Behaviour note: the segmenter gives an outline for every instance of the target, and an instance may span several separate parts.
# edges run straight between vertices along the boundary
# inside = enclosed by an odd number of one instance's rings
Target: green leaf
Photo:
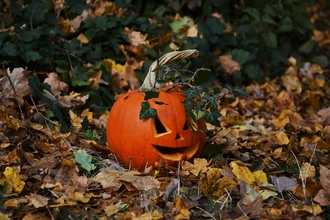
[[[329,64],[329,58],[328,60],[327,56],[323,55],[318,55],[320,56],[316,56],[312,59],[312,63],[313,62],[320,65],[322,69],[323,68],[326,68]]]
[[[174,33],[178,34],[180,31],[180,29],[186,25],[188,26],[192,26],[194,23],[193,19],[187,16],[184,16],[182,19],[176,20],[171,23],[170,26],[172,29]]]
[[[218,98],[219,100],[219,95],[212,95],[208,93],[206,93],[202,98],[206,100],[211,104],[215,104],[215,102]]]
[[[72,86],[77,87],[77,86],[79,87],[88,86],[90,83],[84,80],[77,78],[72,78],[70,81]]]
[[[28,63],[30,61],[34,61],[41,60],[42,59],[41,55],[37,52],[32,51],[28,51],[25,55],[25,59]]]
[[[153,108],[150,108],[150,106],[149,102],[145,101],[147,102],[142,102],[141,105],[140,118],[140,119],[155,118],[157,114],[157,110]]]
[[[83,168],[89,172],[92,170],[93,170],[97,167],[92,163],[92,156],[88,154],[87,154],[86,150],[79,150],[75,152],[74,151],[74,155],[76,162],[80,164],[82,168]]]
[[[222,152],[226,145],[224,144],[220,146],[219,145],[211,144],[206,144],[204,148],[203,153],[201,156],[205,158],[209,159],[217,157],[220,159],[222,159],[223,162],[225,162],[225,160],[222,155]]]
[[[204,118],[206,122],[216,126],[219,127],[220,127],[220,123],[218,119],[218,118],[222,116],[220,112],[219,112],[217,108],[213,107],[212,108],[211,106],[210,111],[206,111],[203,117],[204,117]]]
[[[226,84],[225,83],[225,87],[229,89],[235,96],[236,97],[240,95],[245,96],[249,96],[244,89],[237,88],[230,86],[232,85]]]
[[[192,112],[194,116],[194,118],[196,121],[203,117],[205,113],[206,112],[198,109],[192,109]]]
[[[185,89],[184,92],[188,100],[189,99],[193,99],[195,95],[199,95],[200,91],[198,89],[194,89],[188,88],[189,89]]]
[[[255,8],[246,8],[244,11],[251,16],[254,20],[259,21],[260,21],[260,15],[259,11]]]
[[[264,12],[265,14],[269,14],[271,17],[275,18],[278,14],[278,13],[275,7],[273,6],[275,5],[267,4],[266,4],[264,8]]]
[[[280,21],[278,31],[279,33],[290,32],[293,30],[293,23],[291,18],[290,17],[286,17]]]
[[[276,35],[272,32],[267,32],[265,35],[264,42],[266,47],[268,47],[274,49],[277,47],[277,39]]]
[[[247,51],[240,49],[235,49],[233,50],[229,53],[232,57],[233,60],[237,61],[240,65],[241,66],[246,62],[249,57],[250,53]]]
[[[313,40],[310,40],[304,43],[304,44],[299,47],[299,52],[307,54],[307,53],[311,52],[316,44]]]
[[[211,75],[210,72],[211,71],[204,70],[200,70],[202,71],[198,71],[194,78],[194,81],[196,85],[201,85],[205,83],[209,80]]]
[[[153,14],[155,17],[156,18],[161,18],[166,11],[167,10],[165,6],[162,5],[156,9],[153,13]]]
[[[220,22],[218,18],[211,16],[212,17],[207,17],[206,22],[208,26],[209,27],[212,34],[217,35],[221,35],[223,33],[224,29],[224,25],[221,23]]]
[[[11,43],[6,43],[3,48],[2,51],[5,55],[11,56],[14,57],[12,56],[17,56],[17,54],[16,45]]]
[[[250,63],[246,65],[245,65],[243,70],[244,74],[248,75],[250,79],[254,79],[258,80],[262,79],[260,68],[260,67],[255,64],[250,64]]]
[[[101,136],[98,140],[98,142],[97,140],[98,144],[105,146],[106,144],[106,130],[107,129],[103,128],[101,130]]]
[[[49,105],[50,110],[51,110],[55,117],[59,120],[61,125],[60,130],[61,133],[65,133],[70,131],[69,127],[67,126],[66,122],[63,117],[63,115],[61,111],[61,106],[58,101],[51,99],[44,95],[44,91],[48,91],[50,94],[50,85],[46,83],[40,83],[38,78],[36,77],[29,77],[28,80],[28,84],[34,91],[34,96],[42,100]]]
[[[266,14],[262,16],[262,21],[264,21],[266,23],[274,25],[278,25],[277,24],[274,20],[269,14]]]
[[[144,98],[144,100],[147,100],[153,98],[158,98],[159,96],[159,92],[153,91],[146,91],[145,94],[146,94]]]

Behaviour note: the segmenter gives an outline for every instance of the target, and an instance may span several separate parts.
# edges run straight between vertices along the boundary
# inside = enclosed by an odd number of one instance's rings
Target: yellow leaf
[[[119,213],[120,208],[119,210],[119,205],[110,205],[108,206],[104,209],[106,214],[108,217],[113,215],[117,213],[118,211]]]
[[[253,172],[253,174],[255,178],[255,180],[259,183],[268,183],[268,178],[267,180],[266,172],[265,174],[262,170],[258,170],[258,171]]]
[[[278,118],[271,120],[271,123],[275,125],[277,128],[282,129],[288,122],[289,124],[290,119],[289,118],[289,114],[292,112],[289,110],[283,110]]]
[[[81,33],[80,33],[78,37],[76,38],[83,44],[87,44],[89,41],[85,35]]]
[[[292,205],[292,210],[295,212],[301,212],[303,211],[308,212],[314,215],[315,216],[321,214],[323,211],[319,204],[313,204],[315,205],[307,206],[309,205],[305,205],[302,207],[298,207],[298,208]]]
[[[176,213],[178,213],[178,214],[174,216],[174,219],[180,220],[183,219],[190,219],[190,212],[186,205],[185,204],[183,199],[180,195],[180,197],[175,198],[174,203],[174,208]]]
[[[95,195],[92,193],[87,193],[83,194],[79,192],[75,192],[73,193],[68,195],[68,198],[74,201],[78,201],[84,203],[85,203],[89,202],[90,198]]]
[[[6,168],[3,174],[4,176],[4,178],[0,179],[0,185],[1,185],[5,186],[5,194],[10,194],[14,192],[19,193],[22,191],[25,185],[25,182],[20,180],[20,178],[19,174],[16,170],[11,167],[6,167]]]
[[[218,183],[221,177],[222,171],[222,169],[218,168],[211,168],[207,173],[205,177],[200,181],[200,188],[202,193],[206,195],[209,194],[209,193],[213,187],[214,186],[218,185]]]
[[[82,128],[82,125],[83,119],[75,114],[72,110],[69,110],[70,117],[70,121],[73,128],[73,130],[78,131]]]
[[[245,183],[252,184],[255,182],[256,182],[256,180],[253,174],[249,169],[249,168],[243,166],[239,166],[237,163],[237,162],[234,161],[230,163],[230,165],[232,169],[233,174],[237,177],[238,180],[243,180]]]
[[[17,209],[19,206],[18,207],[19,203],[17,199],[10,199],[6,201],[3,205],[4,208],[7,209]],[[1,216],[0,218],[1,220]]]
[[[315,167],[311,165],[307,162],[304,162],[301,166],[301,170],[302,178],[305,179],[309,177],[309,178],[313,178],[315,176],[316,172],[316,171]]]
[[[0,220],[11,220],[8,216],[7,214],[4,214],[0,212]]]
[[[114,74],[122,72],[124,68],[124,66],[120,64],[116,64],[116,62],[110,59],[106,59],[105,62],[110,70],[111,70],[112,74]]]
[[[278,144],[283,145],[287,145],[289,142],[289,140],[287,136],[284,132],[280,131],[282,132],[276,134],[276,136],[278,140]]]

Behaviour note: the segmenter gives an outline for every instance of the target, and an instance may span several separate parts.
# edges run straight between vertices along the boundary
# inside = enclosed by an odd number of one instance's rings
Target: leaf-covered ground
[[[183,161],[180,167],[170,167],[160,163],[158,167],[147,168],[145,172],[130,170],[123,164],[119,164],[104,143],[104,132],[109,110],[97,115],[87,108],[77,115],[75,110],[80,108],[89,100],[89,95],[67,90],[72,87],[62,81],[57,72],[33,73],[20,67],[10,70],[1,69],[0,142],[0,219],[204,219],[330,219],[330,213],[330,78],[329,71],[312,62],[304,64],[303,68],[298,68],[295,59],[291,57],[288,61],[288,67],[283,75],[262,83],[254,83],[243,88],[249,96],[235,98],[229,95],[222,98],[219,110],[222,114],[220,127],[208,126],[209,137],[203,158],[196,158],[192,161]],[[125,52],[132,51],[136,54],[143,53],[142,45],[148,44],[146,37],[137,31],[126,29],[130,44],[120,48],[126,56],[126,64],[120,65],[110,59],[106,60],[113,76],[115,86],[122,88],[122,92],[112,89],[117,96],[125,90],[137,88],[140,84],[135,75],[135,70],[140,69],[144,60],[142,55],[137,59],[131,57]],[[222,67],[229,74],[235,74],[241,66],[229,56],[218,56]],[[93,88],[109,83],[101,79],[102,71],[96,68],[86,81]],[[62,115],[63,121],[69,125],[71,132],[65,132],[60,128],[61,121],[53,121],[52,113],[64,114],[59,108],[66,109],[66,115]],[[48,93],[42,86],[33,84],[27,77],[34,74],[50,87],[52,93]],[[315,38],[322,39],[325,49],[329,40],[329,33],[315,32]],[[78,39],[83,43],[89,43],[85,35],[79,35]],[[43,98],[41,102],[35,102],[39,95]],[[194,34],[195,27],[185,34]]]

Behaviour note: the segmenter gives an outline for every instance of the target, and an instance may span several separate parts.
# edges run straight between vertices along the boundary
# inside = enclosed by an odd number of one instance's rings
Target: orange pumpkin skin
[[[204,148],[206,137],[206,127],[204,119],[199,119],[196,124],[191,118],[187,124],[187,118],[183,102],[186,98],[185,94],[181,91],[175,88],[167,92],[167,87],[158,90],[160,97],[149,99],[150,107],[157,110],[157,114],[156,118],[140,119],[139,116],[141,109],[141,103],[144,102],[145,93],[135,90],[122,95],[114,104],[110,112],[106,130],[108,146],[117,159],[133,168],[142,169],[147,165],[152,166],[163,158],[167,160],[168,164],[173,166],[177,164],[181,157],[188,160],[196,156],[200,156]],[[193,126],[197,127],[198,131],[191,131]],[[163,104],[155,104],[160,102]]]

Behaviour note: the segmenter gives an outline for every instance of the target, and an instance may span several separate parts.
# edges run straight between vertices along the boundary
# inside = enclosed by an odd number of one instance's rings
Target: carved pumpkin
[[[176,165],[180,159],[189,159],[202,153],[206,137],[206,126],[203,119],[199,119],[197,123],[187,116],[183,102],[186,98],[185,94],[177,87],[169,89],[156,81],[156,69],[161,69],[162,66],[171,61],[189,58],[198,56],[198,51],[194,50],[186,50],[184,51],[176,51],[165,54],[152,64],[149,69],[147,76],[140,89],[129,92],[121,96],[114,104],[110,112],[106,129],[108,146],[120,161],[134,168],[143,169],[146,164],[153,166],[158,161],[162,159],[166,159],[169,165]],[[146,94],[145,91],[155,90],[159,92],[158,98],[147,99],[151,108],[156,109],[157,113],[156,118],[140,119],[141,103],[145,102],[144,98]]]
[[[158,90],[159,94],[158,98],[149,99],[150,107],[157,110],[156,118],[140,119],[139,114],[141,110],[141,104],[144,100],[145,93],[134,90],[123,95],[116,101],[111,110],[108,121],[107,128],[107,139],[109,148],[117,157],[122,162],[129,165],[134,168],[144,168],[147,163],[152,166],[163,158],[166,159],[169,165],[175,165],[183,156],[183,159],[189,159],[195,156],[200,156],[205,145],[206,133],[206,127],[203,119],[198,120],[197,124],[191,118],[187,117],[184,104],[182,103],[186,98],[185,94],[177,89],[168,91],[166,87]],[[194,127],[199,129],[193,131]]]

